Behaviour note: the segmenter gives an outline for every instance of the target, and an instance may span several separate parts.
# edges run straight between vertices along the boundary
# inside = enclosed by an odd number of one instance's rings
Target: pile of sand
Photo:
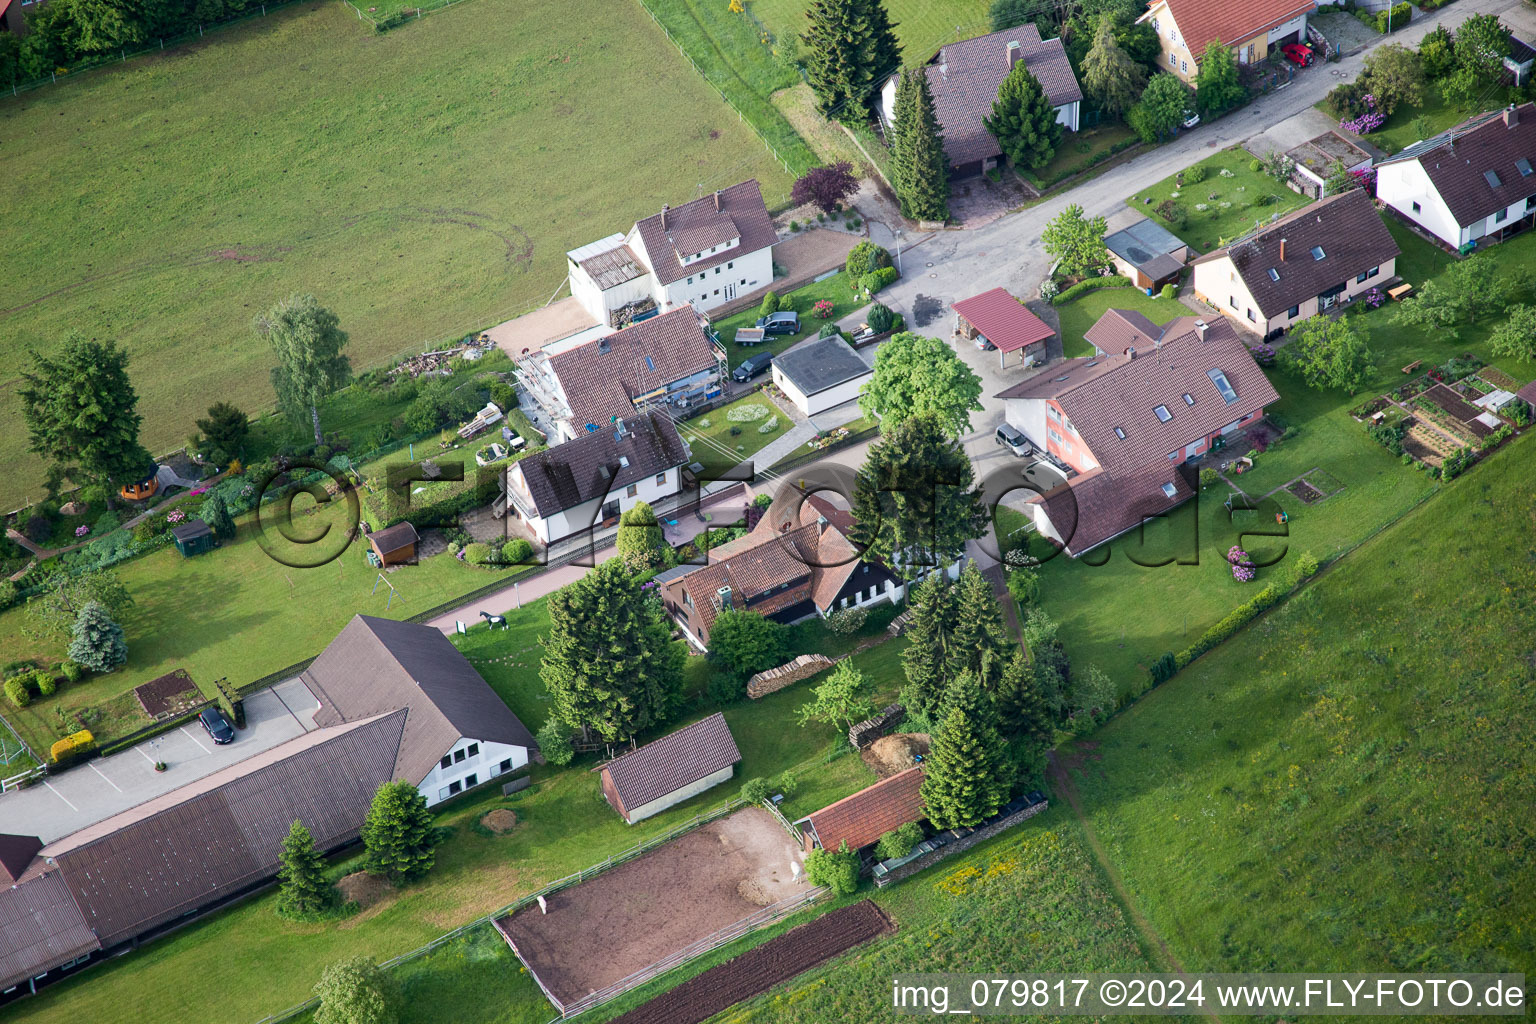
[[[930,747],[930,736],[925,733],[898,733],[878,738],[861,751],[861,758],[879,777],[886,778],[914,766],[917,762],[916,757],[928,754]]]
[[[516,825],[518,820],[514,811],[506,808],[496,808],[486,813],[480,820],[480,824],[497,835],[503,835],[511,831]]]

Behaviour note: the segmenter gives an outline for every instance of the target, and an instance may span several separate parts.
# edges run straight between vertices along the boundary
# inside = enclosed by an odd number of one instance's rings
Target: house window
[[[719,275],[721,272],[721,268],[717,266],[714,270],[715,275]]]
[[[1169,452],[1167,457],[1171,461],[1175,461],[1179,458],[1180,452],[1179,450],[1174,450],[1176,451]]]
[[[1213,368],[1207,371],[1208,376],[1216,387],[1227,405],[1236,401],[1238,397],[1229,380],[1222,370]]]
[[[1061,436],[1054,430],[1048,428],[1048,439],[1059,444],[1061,441]]]
[[[1168,55],[1168,61],[1171,67],[1177,67],[1177,58],[1174,53],[1170,52]]]
[[[1236,303],[1235,296],[1229,296],[1229,304],[1231,308],[1236,309],[1238,308],[1238,304]]]
[[[472,773],[466,777],[465,782],[466,788],[473,787],[479,782],[478,777],[476,773]]]
[[[693,277],[689,276],[686,280],[686,284],[691,285],[693,282]]]
[[[1181,396],[1186,405],[1191,407],[1195,404],[1195,400],[1190,393],[1185,393]]]
[[[720,289],[715,289],[713,294],[717,297],[720,293]]]
[[[450,787],[441,787],[438,793],[438,800],[441,801],[447,799],[450,794]]]
[[[1161,405],[1154,406],[1154,411],[1160,421],[1164,423],[1169,422],[1172,418],[1171,414],[1166,405]]]
[[[448,794],[453,795],[462,791],[463,787],[463,783],[459,781],[453,781],[448,787]]]
[[[627,497],[636,497],[638,492],[638,488],[637,484],[632,484],[627,487],[626,494]]]
[[[1181,61],[1181,70],[1186,73],[1188,72],[1188,65],[1186,61]]]
[[[1070,421],[1064,419],[1063,424],[1066,430],[1071,433],[1075,435],[1077,433]]]
[[[695,606],[691,595],[685,590],[683,593],[683,597],[685,604],[691,608]]]
[[[1411,204],[1412,211],[1415,213],[1419,213],[1422,211],[1421,204],[1417,201],[1413,201]]]
[[[657,475],[654,482],[657,486],[661,486],[665,485],[667,481],[667,477],[665,472],[664,472]]]
[[[1314,261],[1319,261],[1325,258],[1326,254],[1322,246],[1313,246],[1310,251]]]
[[[1507,209],[1501,209],[1494,214],[1494,223],[1500,223],[1507,219],[1508,215]]]
[[[1368,278],[1373,278],[1379,275],[1380,269],[1379,267],[1373,267],[1367,272],[1366,277]]]
[[[1251,322],[1256,322],[1256,318],[1253,309],[1249,308],[1246,312],[1247,319]]]
[[[462,749],[454,752],[453,757],[454,762],[459,763],[464,761],[466,757],[466,751]]]
[[[478,743],[470,743],[467,748],[467,756],[472,757],[477,756],[479,750]]]
[[[739,283],[744,287],[747,283],[747,279],[741,279]]]
[[[1160,28],[1158,20],[1156,18],[1152,18],[1151,24],[1155,32],[1160,32]]]
[[[440,768],[445,769],[450,768],[453,762],[451,755],[443,757],[440,761]]]
[[[498,772],[503,773],[510,772],[513,768],[513,764],[512,759],[508,758],[501,761],[498,766]]]
[[[731,261],[726,264],[726,269],[732,269],[734,265],[734,261]]]
[[[1299,303],[1298,305],[1294,305],[1287,310],[1287,317],[1290,319],[1295,319],[1299,314]]]
[[[1061,418],[1060,412],[1053,406],[1047,406],[1047,416],[1053,421],[1060,422]]]
[[[1277,282],[1280,280],[1280,276],[1276,268],[1268,268],[1268,275],[1273,282]]]

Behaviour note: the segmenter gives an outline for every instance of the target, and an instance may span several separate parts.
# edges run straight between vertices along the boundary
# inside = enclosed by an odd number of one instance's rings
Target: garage
[[[773,381],[796,407],[808,417],[816,415],[856,399],[864,383],[872,374],[872,369],[838,334],[804,343],[776,357],[772,367]]]

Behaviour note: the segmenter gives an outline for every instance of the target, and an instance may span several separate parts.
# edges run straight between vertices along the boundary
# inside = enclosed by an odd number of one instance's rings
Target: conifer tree
[[[361,831],[366,850],[365,868],[369,873],[386,877],[393,884],[400,885],[424,876],[435,863],[436,832],[423,795],[412,784],[397,780],[382,784],[376,793]]]
[[[1003,741],[991,726],[975,720],[963,710],[957,709],[945,719],[925,763],[925,779],[920,789],[930,823],[939,830],[961,827],[974,827],[997,812],[1007,800],[1010,786],[1011,767]]]
[[[312,915],[332,904],[336,891],[325,877],[323,855],[316,849],[311,832],[299,820],[295,820],[282,843],[278,876],[280,885],[277,904],[279,910],[294,915]]]
[[[926,74],[920,67],[903,71],[896,97],[892,141],[894,187],[904,216],[918,220],[941,221],[948,219],[949,165]]]
[[[68,653],[70,658],[92,672],[105,673],[110,672],[127,661],[127,647],[122,628],[112,619],[104,604],[93,600],[84,605],[74,623]]]
[[[1056,120],[1056,113],[1038,80],[1031,74],[1023,61],[1018,61],[1000,85],[992,114],[984,117],[984,125],[997,140],[1003,152],[1015,165],[1034,170],[1045,166],[1052,158],[1061,139],[1062,127]]]
[[[946,722],[955,711],[963,711],[973,723],[997,729],[999,722],[993,695],[984,690],[977,676],[968,670],[963,670],[949,677],[942,696],[939,719]]]
[[[900,49],[882,0],[813,0],[807,14],[810,25],[802,37],[806,77],[817,99],[818,108],[825,116],[858,119],[870,114],[883,82],[900,67]]]
[[[204,503],[199,512],[200,518],[207,523],[216,537],[221,540],[232,539],[236,533],[236,525],[228,509],[227,503],[221,493],[214,492]]]
[[[945,691],[947,666],[950,659],[950,640],[955,628],[955,606],[953,590],[944,571],[936,571],[914,586],[911,593],[912,617],[905,632],[909,642],[902,656],[907,681],[902,690],[902,701],[907,711],[931,719],[937,715]]]
[[[1051,712],[1037,681],[1035,667],[1025,653],[1015,653],[1005,666],[998,689],[996,703],[1002,728],[1007,732],[1044,749],[1049,747],[1054,731]]]
[[[990,583],[972,561],[961,574],[954,590],[955,614],[955,627],[950,649],[949,671],[953,676],[966,671],[973,675],[981,689],[989,693],[995,692],[1011,646],[1001,610]]]
[[[1126,53],[1115,40],[1113,18],[1105,14],[1099,18],[1092,44],[1083,61],[1082,72],[1082,87],[1103,111],[1117,117],[1123,116],[1137,101],[1146,83],[1147,71]]]

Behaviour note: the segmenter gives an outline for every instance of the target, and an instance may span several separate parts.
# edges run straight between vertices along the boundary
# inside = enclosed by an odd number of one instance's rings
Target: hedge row
[[[1124,287],[1132,285],[1130,279],[1122,275],[1111,275],[1088,279],[1066,288],[1050,299],[1051,305],[1060,305],[1086,293],[1100,289],[1116,287]]]
[[[1198,657],[1219,645],[1260,614],[1275,604],[1318,569],[1318,560],[1310,554],[1303,554],[1276,579],[1267,584],[1253,598],[1234,609],[1211,627],[1192,644],[1176,655],[1174,661],[1175,670],[1181,670]]]
[[[86,728],[55,741],[50,748],[50,762],[57,766],[66,766],[84,758],[95,750],[95,740],[93,734]]]

